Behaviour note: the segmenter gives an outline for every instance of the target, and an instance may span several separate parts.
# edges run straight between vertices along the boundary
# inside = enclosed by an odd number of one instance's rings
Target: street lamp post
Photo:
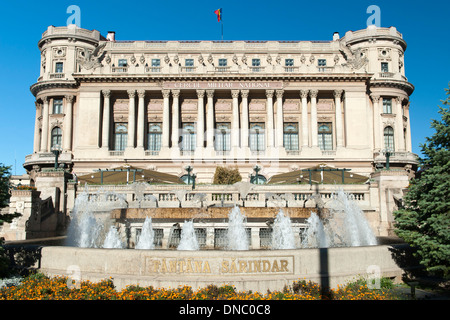
[[[191,173],[193,169],[190,165],[185,168],[185,169],[188,173],[188,185],[191,184],[191,177],[193,180],[192,187],[193,185],[192,189],[195,189],[195,186],[196,174],[191,175]]]
[[[57,169],[58,167],[58,160],[60,153],[61,155],[62,150],[60,146],[58,145],[56,145],[51,148],[52,153],[56,156],[55,157],[54,169]]]
[[[391,149],[389,148],[385,149],[382,150],[382,151],[386,158],[386,170],[390,170],[390,157],[392,154],[393,153]]]

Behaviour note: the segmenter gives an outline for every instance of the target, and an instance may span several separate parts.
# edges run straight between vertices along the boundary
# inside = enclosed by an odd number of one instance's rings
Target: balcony
[[[151,66],[153,67],[145,67],[145,72],[150,73],[160,73],[162,69],[162,67],[155,67]]]
[[[231,67],[229,66],[218,66],[220,67],[215,67],[215,72],[219,72],[224,73],[229,72],[231,71]]]
[[[179,67],[181,68],[181,72],[184,73],[191,73],[195,72],[197,67],[191,66],[186,66],[188,67],[184,66],[186,67]]]
[[[127,73],[128,71],[128,67],[112,67],[112,72],[115,73]]]
[[[391,163],[399,163],[403,164],[404,163],[413,164],[417,165],[419,163],[418,160],[418,155],[414,153],[410,152],[402,151],[396,151],[391,154],[389,161]],[[386,163],[386,156],[381,152],[374,152],[374,162],[377,163]]]
[[[265,71],[265,67],[257,66],[249,66],[250,71],[253,72],[263,72]]]
[[[284,69],[285,72],[292,73],[297,72],[299,71],[299,67],[289,66],[285,66]]]
[[[380,72],[379,75],[380,78],[394,78],[395,74],[396,73],[390,72]]]
[[[65,73],[51,73],[50,75],[49,73],[49,78],[52,79],[64,79],[65,77]]]

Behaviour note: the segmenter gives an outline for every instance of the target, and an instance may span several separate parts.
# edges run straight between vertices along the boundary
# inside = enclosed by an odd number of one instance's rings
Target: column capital
[[[272,98],[274,93],[274,90],[272,89],[267,89],[266,92],[266,97],[268,98]]]
[[[144,98],[145,96],[146,90],[142,89],[141,89],[137,91],[138,97],[140,98]]]
[[[395,99],[395,100],[397,104],[402,104],[403,98],[404,97],[398,96],[393,98]]]
[[[196,90],[197,94],[197,97],[200,98],[204,98],[205,92],[205,90],[203,89],[198,89]]]
[[[65,98],[68,103],[72,103],[74,98],[74,95],[65,95]]]
[[[213,98],[214,96],[214,90],[212,89],[208,89],[210,90],[206,90],[206,93],[208,98]]]
[[[280,89],[276,90],[276,95],[277,99],[281,99],[283,97],[284,91],[283,89]]]
[[[248,98],[249,90],[247,89],[242,90],[240,91],[242,99],[243,98]]]
[[[335,98],[339,98],[340,99],[342,94],[344,90],[340,89],[334,90],[334,96]]]
[[[162,92],[163,98],[169,98],[170,96],[170,89],[163,89]]]
[[[300,92],[301,99],[302,98],[307,98],[308,96],[309,90],[305,89],[301,89]]]
[[[104,98],[109,98],[111,93],[111,90],[107,89],[106,90],[102,90],[102,95],[103,93]]]
[[[40,100],[42,100],[44,104],[49,102],[49,96],[44,96],[40,98],[42,99]]]
[[[171,92],[174,98],[178,98],[180,93],[180,89],[172,89]]]
[[[316,89],[313,89],[309,91],[310,97],[313,98],[317,98],[318,92],[320,90]]]
[[[239,96],[240,90],[231,90],[232,98],[238,98]]]
[[[378,103],[380,98],[380,95],[371,94],[370,96],[372,100],[374,103]]]
[[[130,99],[135,97],[136,91],[137,90],[127,90],[128,95]]]

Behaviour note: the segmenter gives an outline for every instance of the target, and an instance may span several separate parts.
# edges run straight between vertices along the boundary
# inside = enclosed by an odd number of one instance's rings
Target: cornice
[[[406,81],[400,80],[395,80],[379,79],[377,80],[370,80],[369,84],[370,88],[396,88],[402,90],[408,94],[409,97],[413,92],[415,88],[414,85]]]
[[[76,89],[78,86],[77,82],[72,80],[65,80],[55,81],[51,80],[53,81],[40,81],[30,86],[30,90],[32,94],[36,97],[41,91],[49,89],[63,88],[66,89]]]
[[[356,82],[360,81],[365,82],[369,80],[374,75],[369,73],[351,74],[318,74],[289,74],[288,76],[284,75],[264,74],[208,74],[186,75],[175,74],[171,75],[167,74],[163,75],[139,75],[135,74],[119,75],[109,76],[111,75],[74,74],[73,76],[77,83],[120,83],[143,82],[174,81],[205,81],[209,80],[240,81],[272,81],[276,80],[281,81],[318,81],[347,82],[349,81]]]

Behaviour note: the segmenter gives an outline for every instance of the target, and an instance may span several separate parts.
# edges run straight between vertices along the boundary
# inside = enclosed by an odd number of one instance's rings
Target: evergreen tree
[[[242,178],[239,172],[238,168],[233,168],[235,169],[223,167],[218,166],[216,169],[214,176],[213,183],[216,184],[229,184],[227,185],[233,184],[242,180]]]
[[[415,179],[410,182],[408,192],[404,198],[404,204],[402,208],[394,213],[396,225],[396,234],[402,238],[413,247],[417,249],[416,255],[420,258],[421,262],[431,274],[450,278],[450,88],[446,89],[447,99],[443,101],[444,107],[439,107],[439,114],[441,114],[441,120],[432,120],[431,125],[435,132],[432,137],[427,137],[425,143],[421,147],[424,158],[420,159],[421,170]]]

